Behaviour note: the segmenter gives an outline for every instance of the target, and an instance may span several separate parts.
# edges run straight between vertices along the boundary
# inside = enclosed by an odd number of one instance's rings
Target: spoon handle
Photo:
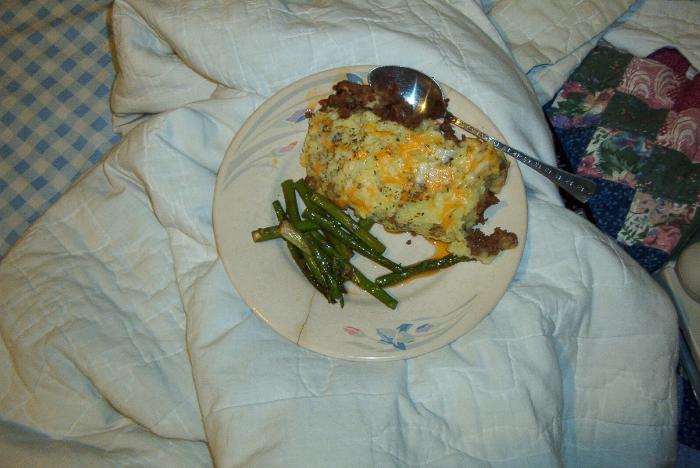
[[[525,154],[499,141],[493,137],[466,123],[452,114],[448,113],[446,118],[454,125],[463,129],[472,134],[481,140],[490,142],[495,148],[502,151],[528,166],[547,178],[558,186],[581,202],[586,203],[594,193],[597,186],[592,180],[562,170],[544,163]]]

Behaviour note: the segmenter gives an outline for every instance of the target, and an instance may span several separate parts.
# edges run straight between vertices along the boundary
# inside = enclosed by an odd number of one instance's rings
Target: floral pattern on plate
[[[440,317],[425,317],[419,318],[414,322],[403,322],[394,328],[386,327],[375,328],[375,333],[364,332],[360,327],[348,325],[343,326],[344,332],[353,337],[369,342],[390,346],[397,350],[405,351],[414,346],[421,345],[428,341],[434,336],[438,336],[459,321],[468,312],[470,303],[476,298],[475,294],[454,309]]]
[[[377,341],[384,344],[390,345],[399,350],[406,350],[411,343],[415,342],[419,335],[427,332],[433,328],[432,323],[424,323],[414,328],[412,334],[411,330],[413,323],[402,323],[394,329],[384,328],[377,328],[376,332],[379,338]],[[347,325],[343,327],[347,334],[361,338],[368,337],[361,329]]]

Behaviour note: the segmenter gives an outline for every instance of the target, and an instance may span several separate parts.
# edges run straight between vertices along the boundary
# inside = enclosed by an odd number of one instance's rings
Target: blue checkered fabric
[[[0,3],[0,258],[28,227],[36,219],[68,189],[73,181],[101,159],[102,155],[120,138],[112,132],[109,94],[114,72],[108,36],[108,20],[111,1],[99,0],[5,0]]]

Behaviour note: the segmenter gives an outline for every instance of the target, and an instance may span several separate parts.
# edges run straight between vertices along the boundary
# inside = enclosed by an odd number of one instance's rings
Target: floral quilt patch
[[[691,225],[698,207],[694,204],[677,203],[673,201],[653,196],[637,190],[623,225],[617,236],[618,241],[627,245],[633,245],[640,244],[646,247],[658,249],[668,254],[672,252],[682,237],[684,233]]]
[[[636,57],[602,41],[571,76],[546,110],[549,120],[570,164],[577,173],[598,180],[601,189],[589,202],[591,220],[612,237],[648,270],[653,271],[665,263],[700,227],[700,82],[700,77],[685,58],[674,49],[663,49],[645,58]]]
[[[596,178],[600,178],[627,185],[633,188],[637,187],[639,171],[644,162],[649,159],[653,149],[652,144],[645,138],[636,134],[620,130],[613,130],[598,126],[589,143],[585,155],[580,162],[577,170],[578,174]]]

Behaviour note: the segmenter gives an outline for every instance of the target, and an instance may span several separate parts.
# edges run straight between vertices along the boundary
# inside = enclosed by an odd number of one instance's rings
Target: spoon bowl
[[[450,113],[447,109],[447,104],[439,84],[431,77],[417,70],[411,68],[399,66],[383,66],[372,69],[368,75],[368,82],[371,86],[381,89],[386,89],[396,85],[399,94],[413,108],[415,113],[423,118],[436,119],[443,118],[452,124],[470,133],[480,140],[487,141],[495,147],[543,175],[558,186],[581,202],[587,202],[596,190],[596,184],[591,180],[568,172],[542,162],[505,144],[467,123]]]
[[[430,77],[420,72],[406,67],[394,66],[383,66],[371,70],[368,76],[368,81],[371,86],[381,89],[386,89],[394,85],[398,88],[398,92],[408,104],[410,104],[416,114],[422,117],[431,118],[443,118],[447,110],[442,91],[438,84]]]

